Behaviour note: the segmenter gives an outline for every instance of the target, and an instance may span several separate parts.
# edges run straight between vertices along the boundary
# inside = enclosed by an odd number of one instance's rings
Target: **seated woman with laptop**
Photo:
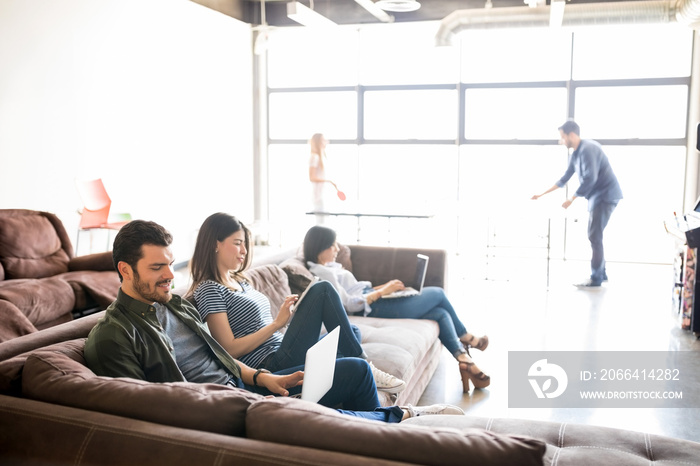
[[[482,372],[471,359],[469,348],[475,348],[482,351],[487,348],[489,341],[487,336],[478,337],[468,332],[457,316],[443,289],[438,287],[422,287],[424,276],[420,276],[422,260],[424,269],[427,265],[427,257],[419,255],[418,260],[419,293],[394,299],[387,299],[396,292],[407,288],[400,280],[392,280],[384,284],[373,286],[370,282],[358,281],[350,271],[344,269],[336,260],[339,249],[336,239],[336,232],[330,228],[318,225],[311,228],[306,234],[303,245],[304,259],[311,273],[331,283],[336,288],[347,313],[383,318],[407,318],[435,320],[439,326],[439,338],[442,343],[458,361],[464,392],[469,392],[469,381],[477,388],[484,388],[490,385],[490,377]]]
[[[307,350],[317,342],[323,325],[329,331],[339,326],[341,329],[337,351],[344,357],[368,359],[355,332],[360,330],[352,327],[336,290],[327,282],[318,282],[305,292],[303,302],[295,295],[287,296],[276,317],[272,318],[269,299],[251,286],[244,273],[250,263],[250,230],[233,216],[223,213],[215,213],[207,218],[200,228],[190,266],[192,282],[188,295],[192,295],[202,320],[207,324],[213,337],[234,357],[250,367],[275,372],[304,364]],[[404,381],[380,370],[368,361],[377,389],[393,394],[401,392],[406,386]],[[280,330],[288,326],[284,335]]]

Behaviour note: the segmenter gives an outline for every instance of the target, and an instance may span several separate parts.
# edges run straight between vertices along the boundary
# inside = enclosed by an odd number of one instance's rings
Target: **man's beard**
[[[165,304],[171,300],[172,296],[169,289],[166,295],[158,294],[157,287],[153,290],[149,289],[148,283],[141,281],[138,273],[134,270],[133,288],[140,296],[147,300]],[[155,286],[169,282],[166,280],[164,281],[156,282]]]

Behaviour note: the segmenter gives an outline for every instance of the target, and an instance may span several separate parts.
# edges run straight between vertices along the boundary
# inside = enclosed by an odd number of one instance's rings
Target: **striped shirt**
[[[229,324],[235,338],[240,338],[254,333],[273,322],[269,299],[246,282],[242,283],[243,291],[234,291],[215,281],[208,280],[201,283],[194,292],[194,296],[200,316],[204,322],[207,316],[214,313],[226,312]],[[284,336],[279,332],[275,332],[269,339],[252,351],[237,359],[253,368],[258,368],[265,358],[276,351],[280,346]]]

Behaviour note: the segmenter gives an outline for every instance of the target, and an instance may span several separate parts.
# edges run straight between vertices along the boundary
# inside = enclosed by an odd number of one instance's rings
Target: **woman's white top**
[[[331,283],[337,291],[346,310],[346,312],[351,313],[363,312],[365,316],[371,312],[371,308],[367,302],[366,295],[368,291],[371,291],[372,286],[371,282],[365,281],[358,281],[351,272],[343,268],[341,264],[336,262],[332,262],[322,265],[309,261],[307,264],[311,273]]]
[[[311,198],[313,210],[324,211],[324,198],[326,195],[326,186],[330,183],[322,182],[311,182],[312,186]],[[316,176],[319,178],[326,179],[325,170],[325,166],[321,164],[321,156],[317,154],[312,153],[309,162],[309,168],[316,168]]]

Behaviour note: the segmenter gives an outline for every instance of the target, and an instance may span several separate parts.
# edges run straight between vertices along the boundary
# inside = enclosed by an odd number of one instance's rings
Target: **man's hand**
[[[532,200],[538,200],[541,196],[542,195],[538,195],[536,194],[532,196],[531,199]]]
[[[298,371],[291,374],[285,375],[277,375],[269,373],[260,373],[257,378],[258,385],[266,388],[273,393],[284,396],[289,396],[288,388],[290,388],[302,385],[303,381],[303,371]]]
[[[564,209],[568,209],[569,206],[573,203],[573,199],[567,199],[562,205],[562,206]]]

